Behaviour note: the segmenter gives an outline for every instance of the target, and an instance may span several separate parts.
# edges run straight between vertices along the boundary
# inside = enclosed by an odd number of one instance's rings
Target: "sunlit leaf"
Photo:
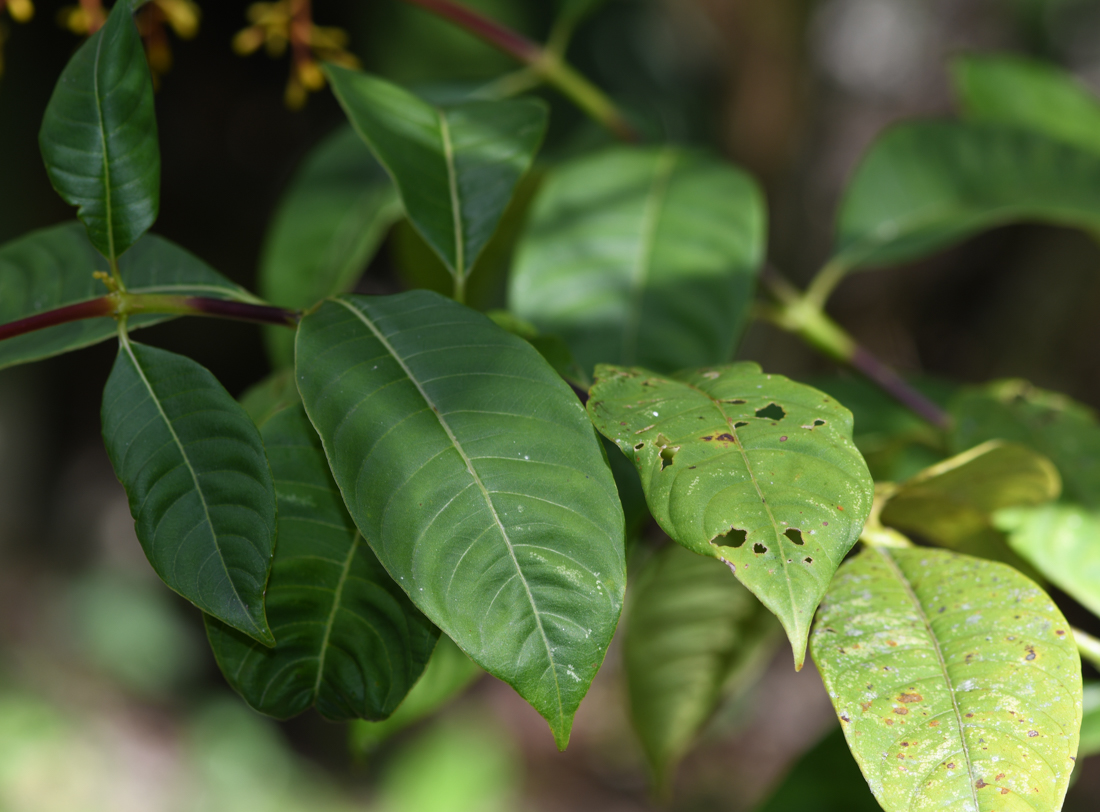
[[[45,112],[38,140],[51,182],[62,197],[76,207],[95,248],[106,257],[116,259],[154,223],[159,209],[160,161],[151,76],[129,2],[117,2],[103,27],[82,45],[62,72]]]
[[[466,689],[484,672],[475,664],[445,635],[441,635],[438,643],[421,677],[394,713],[384,720],[375,722],[357,721],[351,727],[350,739],[352,747],[358,752],[368,753],[395,734],[429,716]]]
[[[275,543],[276,515],[275,490],[259,433],[248,416],[207,369],[187,358],[130,341],[123,335],[118,356],[104,391],[102,413],[103,439],[116,474],[126,489],[139,539],[152,566],[166,584],[204,611],[269,646],[274,642],[264,613],[264,596]]]
[[[74,222],[35,231],[0,246],[0,325],[42,312],[95,299],[108,293],[106,286],[92,277],[93,271],[108,271],[108,262],[96,252],[79,224]],[[243,300],[252,299],[248,293],[181,248],[156,235],[143,236],[119,261],[120,275],[131,293],[160,293]],[[117,334],[117,326],[113,318],[102,317],[61,324],[0,342],[0,368],[30,362],[98,343]],[[128,321],[130,331],[173,317],[161,314],[131,316]]]
[[[547,108],[537,100],[475,101],[444,108],[435,107],[397,86],[374,76],[330,64],[324,69],[352,125],[393,178],[410,221],[456,277],[465,278],[495,230],[518,183],[531,164],[547,125]]]
[[[376,252],[391,225],[403,214],[395,188],[384,170],[350,126],[339,129],[311,152],[287,189],[267,231],[259,268],[259,289],[264,298],[282,307],[307,308],[328,295],[349,291]],[[275,327],[266,328],[266,341],[276,367],[293,363],[293,332]]]
[[[300,323],[296,352],[298,386],[348,508],[382,563],[420,608],[480,666],[510,684],[549,721],[560,747],[566,744],[574,712],[600,664],[621,610],[624,587],[623,514],[595,433],[574,393],[530,345],[505,331],[480,314],[425,290],[388,297],[347,296],[328,301]]]
[[[1023,219],[1092,230],[1100,227],[1100,156],[1037,132],[996,123],[936,121],[901,124],[890,129],[873,144],[853,176],[841,205],[835,257],[830,261],[837,272],[895,264],[919,259],[986,229]]]
[[[745,323],[764,249],[765,211],[760,193],[753,180],[733,166],[704,154],[672,147],[652,148],[617,147],[558,166],[548,177],[537,199],[518,253],[509,293],[510,308],[545,332],[562,335],[585,370],[590,371],[596,363],[638,364],[663,372],[729,360]]]
[[[1032,582],[1008,566],[940,550],[870,548],[842,566],[820,609],[810,647],[842,724],[848,743],[877,799],[887,812],[933,809],[984,812],[1019,809],[1054,812],[1061,808],[1077,751],[1082,702],[1080,662],[1070,628],[1051,599]]]
[[[300,406],[280,412],[265,424],[262,435],[273,473],[278,501],[278,541],[266,595],[267,616],[277,644],[271,649],[207,616],[207,633],[218,662],[230,685],[256,710],[280,718],[289,718],[313,706],[327,719],[383,719],[395,710],[420,676],[435,645],[438,632],[386,573],[347,514],[317,435]]]
[[[651,513],[669,536],[695,553],[725,560],[743,582],[781,621],[791,641],[797,668],[801,667],[812,616],[835,571],[860,534],[872,504],[873,485],[863,460],[851,441],[852,417],[844,407],[819,391],[777,375],[764,375],[755,363],[741,363],[661,377],[640,368],[598,367],[587,409],[596,427],[636,463]]]
[[[748,684],[765,663],[779,628],[767,610],[717,562],[691,553],[677,545],[670,545],[650,559],[633,584],[624,621],[626,627],[623,654],[632,721],[660,787],[666,787],[673,771],[699,732],[729,694]]]
[[[1086,86],[1070,73],[1051,64],[1014,55],[1000,54],[996,55],[970,55],[954,59],[951,69],[955,90],[964,113],[969,119],[1002,123],[1034,130],[1087,150],[1100,153],[1100,101]]]

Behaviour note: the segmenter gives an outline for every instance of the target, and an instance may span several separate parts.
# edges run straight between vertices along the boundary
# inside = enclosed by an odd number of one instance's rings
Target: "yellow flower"
[[[17,22],[24,23],[29,21],[33,17],[35,9],[31,0],[7,0],[6,7],[10,16]],[[1,0],[0,7],[5,5]]]

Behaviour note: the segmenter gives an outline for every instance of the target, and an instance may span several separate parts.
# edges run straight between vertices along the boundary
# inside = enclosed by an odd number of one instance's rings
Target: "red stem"
[[[276,307],[250,304],[236,301],[196,297],[187,297],[183,300],[187,306],[194,308],[194,315],[203,315],[250,322],[271,324],[297,328],[301,313]]]
[[[518,60],[529,65],[535,64],[543,54],[543,47],[514,31],[479,13],[450,0],[405,0],[405,2],[419,6],[441,17],[448,19],[496,47],[508,53]]]
[[[0,325],[0,340],[14,337],[38,330],[70,322],[97,317],[112,316],[116,304],[110,295],[99,298],[40,313],[6,324]]]
[[[857,345],[850,361],[851,366],[876,384],[899,402],[924,419],[938,428],[945,430],[951,426],[951,416],[937,404],[907,383],[900,375],[861,346]]]

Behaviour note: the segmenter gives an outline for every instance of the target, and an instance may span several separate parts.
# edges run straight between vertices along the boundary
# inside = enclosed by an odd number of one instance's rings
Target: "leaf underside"
[[[873,484],[864,462],[851,440],[851,413],[825,394],[780,376],[763,374],[755,363],[740,363],[663,377],[638,368],[598,367],[587,408],[595,426],[635,462],[653,516],[672,539],[694,552],[728,561],[738,578],[780,619],[791,641],[797,668],[801,667],[812,616],[835,571],[860,534],[872,504]]]
[[[0,324],[64,306],[91,300],[107,294],[106,286],[91,276],[96,271],[108,272],[109,264],[93,247],[80,224],[73,222],[38,230],[0,246]],[[156,235],[144,235],[119,261],[120,275],[130,293],[156,293],[231,299],[248,299],[247,292],[183,249]],[[92,318],[55,326],[0,342],[0,368],[34,361],[98,343],[117,334],[117,326],[113,318]],[[130,332],[173,317],[166,315],[133,315],[127,320]]]
[[[38,141],[51,182],[63,199],[76,207],[95,249],[112,260],[127,250],[155,221],[159,207],[160,161],[151,78],[143,46],[128,3],[117,3],[103,27],[83,44],[62,72],[45,112]]]
[[[566,743],[575,710],[602,661],[621,609],[625,582],[622,511],[596,436],[574,394],[532,347],[476,313],[434,293],[415,291],[391,297],[344,296],[327,302],[302,320],[295,349],[298,386],[350,513],[384,566],[423,612],[483,668],[515,687],[549,722],[560,747]]]
[[[1080,663],[1069,626],[1049,597],[1035,584],[1006,565],[939,550],[869,548],[842,566],[820,609],[810,646],[853,752],[875,796],[887,812],[933,809],[985,812],[1060,810],[1076,755],[1082,706]]]
[[[384,719],[397,708],[424,670],[439,633],[413,605],[378,562],[347,513],[330,472],[318,436],[300,406],[281,411],[267,422],[262,433],[279,500],[278,539],[265,604],[276,646],[271,649],[207,616],[207,634],[221,669],[232,686],[255,710],[280,718],[289,718],[314,705],[325,719]]]
[[[435,107],[399,87],[371,75],[330,64],[324,68],[337,97],[352,124],[390,174],[400,194],[407,217],[442,260],[452,275],[465,277],[492,236],[522,176],[528,171],[546,130],[548,113],[544,104],[538,100],[475,101],[444,108]]]
[[[663,372],[727,361],[745,325],[757,273],[763,258],[765,215],[761,194],[747,174],[704,154],[673,147],[649,148],[617,147],[555,167],[540,192],[518,250],[515,271],[510,280],[509,300],[512,311],[545,331],[563,336],[587,373],[598,363],[635,364]]]
[[[105,387],[102,410],[103,436],[115,473],[127,491],[138,537],[153,568],[166,584],[202,610],[267,645],[274,643],[265,615],[263,601],[275,542],[276,506],[274,486],[258,429],[209,371],[188,358],[130,341],[124,335],[116,362]]]

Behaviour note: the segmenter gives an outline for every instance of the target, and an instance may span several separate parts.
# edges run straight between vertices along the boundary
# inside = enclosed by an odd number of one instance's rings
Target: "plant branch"
[[[1075,627],[1071,628],[1077,648],[1082,658],[1088,661],[1095,667],[1100,668],[1100,640]]]
[[[777,301],[777,307],[762,310],[762,315],[783,329],[798,335],[828,357],[852,367],[923,419],[940,429],[947,429],[951,423],[951,417],[939,406],[913,387],[891,368],[859,344],[846,332],[823,312],[819,304],[797,290],[772,267],[767,266],[761,276],[761,282]]]
[[[114,292],[99,298],[35,314],[0,326],[0,341],[74,321],[102,317],[124,318],[131,315],[144,314],[194,315],[296,327],[300,316],[298,312],[275,307],[228,300],[200,297]]]
[[[542,46],[494,20],[453,0],[404,0],[407,4],[415,5],[451,22],[526,65],[541,79],[560,91],[592,118],[604,126],[621,140],[632,142],[640,140],[639,134],[609,97],[567,63],[556,49]]]

